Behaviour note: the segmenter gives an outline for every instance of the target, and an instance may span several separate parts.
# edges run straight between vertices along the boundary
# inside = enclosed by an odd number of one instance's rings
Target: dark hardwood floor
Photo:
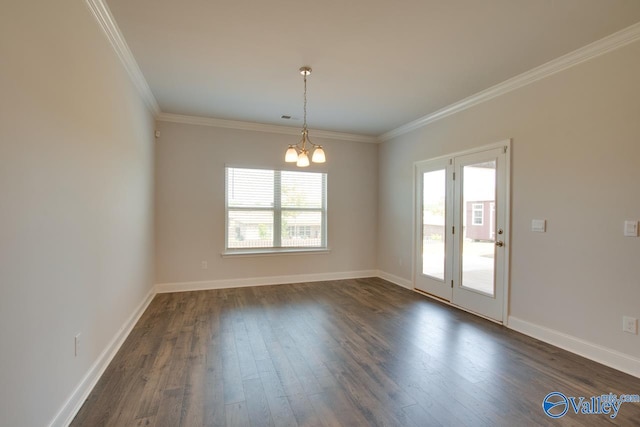
[[[156,296],[77,415],[71,426],[378,426],[415,426],[640,425],[640,403],[622,403],[617,417],[568,413],[560,419],[551,419],[543,412],[542,401],[549,392],[557,391],[573,397],[640,393],[640,380],[533,339],[376,278],[166,294]]]

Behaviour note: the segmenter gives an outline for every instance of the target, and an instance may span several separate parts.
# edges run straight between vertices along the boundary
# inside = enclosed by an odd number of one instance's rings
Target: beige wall
[[[382,144],[379,155],[379,226],[378,265],[381,270],[407,280],[411,280],[413,162],[513,138],[512,155],[511,316],[636,358],[640,357],[640,336],[622,333],[622,315],[640,317],[640,238],[623,237],[623,220],[628,219],[640,220],[640,43],[635,43]],[[533,218],[548,220],[548,233],[531,233],[530,225]]]
[[[153,121],[137,94],[120,62],[83,1],[67,0],[51,2],[5,1],[0,14],[0,382],[0,426],[43,426],[49,424],[153,285],[153,179]],[[74,335],[82,333],[81,355],[74,357]]]
[[[298,136],[165,122],[156,123],[161,134],[156,147],[156,283],[176,283],[359,271],[374,269],[376,261],[377,167],[377,145],[344,141],[313,138],[314,142],[324,145],[328,160],[325,166],[311,166],[308,170],[326,171],[328,175],[328,243],[331,253],[310,255],[283,255],[251,257],[221,257],[225,243],[225,163],[232,166],[274,168],[292,167],[282,161],[288,144],[297,142]],[[209,268],[205,270],[201,268],[201,261],[207,261]]]

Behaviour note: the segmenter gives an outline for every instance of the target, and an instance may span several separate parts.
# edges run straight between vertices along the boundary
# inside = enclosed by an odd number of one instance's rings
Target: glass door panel
[[[495,228],[496,172],[496,160],[463,166],[462,171],[463,190],[462,195],[462,259],[461,286],[465,288],[483,293],[491,296],[495,296]]]
[[[437,170],[423,173],[422,242],[422,273],[444,281],[445,277],[445,240],[446,198],[446,169]]]

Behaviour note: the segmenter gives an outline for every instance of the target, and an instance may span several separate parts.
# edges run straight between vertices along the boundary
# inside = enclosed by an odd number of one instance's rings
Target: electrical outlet
[[[208,269],[208,262],[206,261],[202,261],[201,264],[201,268],[204,269]]]
[[[74,356],[77,357],[79,356],[81,348],[81,333],[78,333],[74,338]]]
[[[637,319],[632,317],[624,316],[623,319],[623,332],[631,333],[632,334],[637,335]]]
[[[624,225],[624,236],[629,237],[637,237],[638,235],[638,221],[632,220],[625,220]]]

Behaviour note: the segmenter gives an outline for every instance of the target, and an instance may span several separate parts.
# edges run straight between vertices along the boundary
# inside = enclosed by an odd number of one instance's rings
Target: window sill
[[[270,249],[256,250],[227,250],[221,253],[221,257],[225,258],[228,257],[252,257],[267,256],[290,255],[302,255],[325,254],[331,253],[329,248],[287,248],[283,249],[277,248],[268,248]]]

